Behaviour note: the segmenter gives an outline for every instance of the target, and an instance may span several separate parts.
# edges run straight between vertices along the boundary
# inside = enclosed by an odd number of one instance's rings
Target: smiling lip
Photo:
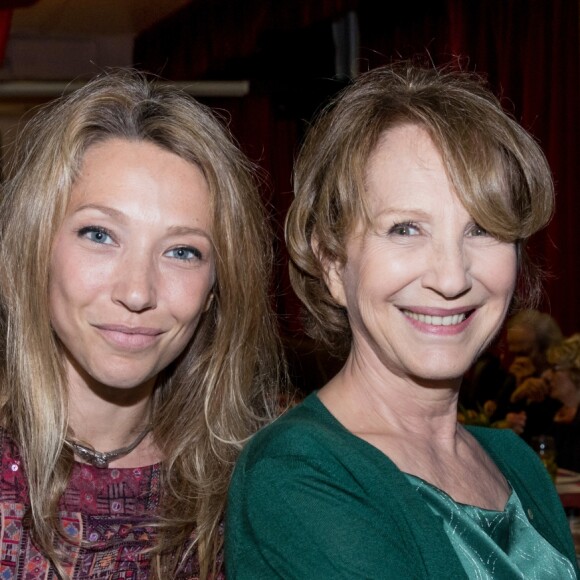
[[[464,309],[445,310],[437,309],[422,309],[420,310],[401,308],[400,310],[408,321],[416,328],[422,331],[434,334],[449,335],[461,333],[470,323],[471,319],[471,314],[476,310],[472,308]]]
[[[95,325],[95,327],[107,342],[118,348],[125,350],[140,350],[148,347],[155,343],[163,331],[157,328],[145,327],[131,327],[120,325],[108,325]]]

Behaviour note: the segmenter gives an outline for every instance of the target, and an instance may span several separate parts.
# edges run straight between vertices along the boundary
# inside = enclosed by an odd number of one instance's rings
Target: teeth
[[[404,314],[409,317],[422,323],[435,326],[445,326],[456,325],[465,320],[467,316],[465,313],[448,316],[438,316],[424,315],[409,311],[404,311]]]

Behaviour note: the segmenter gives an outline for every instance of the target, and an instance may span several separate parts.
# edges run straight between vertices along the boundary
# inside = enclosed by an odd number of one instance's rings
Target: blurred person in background
[[[580,334],[575,334],[547,350],[546,356],[549,367],[543,374],[549,396],[560,405],[554,416],[551,428],[547,430],[547,434],[554,436],[556,444],[556,459],[558,466],[580,473],[580,415],[578,411],[580,404]]]
[[[563,336],[557,321],[547,313],[531,309],[518,312],[506,322],[506,341],[508,356],[507,362],[509,374],[497,397],[498,411],[524,417],[525,425],[522,435],[529,442],[533,436],[545,433],[552,421],[553,416],[557,409],[557,402],[545,398],[544,383],[541,376],[548,367],[547,358],[548,349],[562,341]]]

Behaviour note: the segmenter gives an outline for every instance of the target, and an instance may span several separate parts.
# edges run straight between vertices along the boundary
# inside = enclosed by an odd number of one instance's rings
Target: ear
[[[346,295],[343,281],[344,269],[344,264],[337,259],[331,259],[321,251],[317,237],[314,233],[311,240],[311,248],[321,267],[324,281],[330,294],[338,305],[346,307]]]

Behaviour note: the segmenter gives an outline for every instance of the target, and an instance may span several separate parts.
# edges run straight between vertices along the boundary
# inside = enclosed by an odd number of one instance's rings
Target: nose
[[[437,241],[432,243],[432,251],[428,254],[426,267],[423,279],[423,286],[430,289],[448,299],[456,298],[466,293],[472,287],[472,278],[470,272],[470,260],[462,243],[449,239]]]
[[[155,308],[157,304],[157,275],[155,267],[149,256],[144,253],[133,252],[126,254],[125,259],[119,261],[115,274],[112,291],[112,299],[115,303],[120,304],[132,312],[140,312]]]

